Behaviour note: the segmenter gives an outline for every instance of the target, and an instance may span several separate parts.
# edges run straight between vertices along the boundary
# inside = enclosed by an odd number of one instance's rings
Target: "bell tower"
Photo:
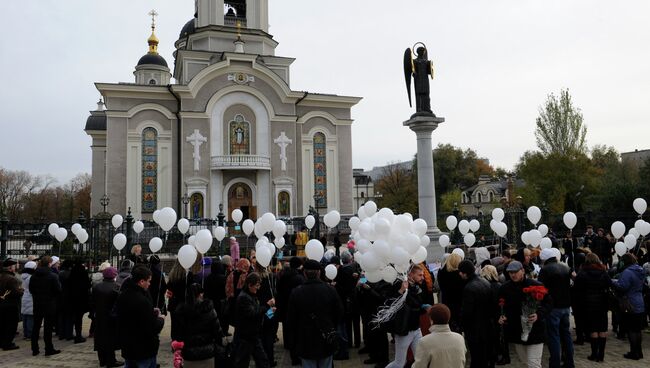
[[[268,33],[268,0],[196,0],[197,22],[199,28],[211,25],[236,27],[238,21],[243,28],[261,30]]]

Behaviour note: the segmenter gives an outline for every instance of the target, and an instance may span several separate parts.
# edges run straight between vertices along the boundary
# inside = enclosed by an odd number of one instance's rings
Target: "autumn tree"
[[[539,108],[539,116],[536,120],[535,138],[538,146],[542,153],[546,155],[555,154],[562,156],[570,156],[578,154],[584,154],[587,152],[586,141],[586,135],[587,129],[583,122],[583,117],[580,109],[574,106],[570,95],[568,90],[561,90],[559,98],[552,93],[548,95],[547,100],[544,106]]]
[[[387,207],[392,209],[398,213],[408,212],[414,215],[418,213],[418,204],[417,181],[414,171],[399,164],[389,164],[383,168],[382,173],[375,184],[375,193],[381,193],[381,198],[377,200],[380,207]]]

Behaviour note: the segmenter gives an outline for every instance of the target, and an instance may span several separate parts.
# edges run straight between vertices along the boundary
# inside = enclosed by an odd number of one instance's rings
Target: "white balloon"
[[[188,238],[188,244],[194,246],[196,245],[196,235],[193,235]]]
[[[636,228],[632,228],[628,230],[628,235],[633,235],[637,240],[640,236],[640,235],[639,231]]]
[[[213,233],[214,237],[219,241],[221,241],[225,238],[226,232],[225,228],[221,226],[217,226],[219,227],[214,228]]]
[[[541,217],[541,210],[536,206],[532,206],[528,208],[527,213],[527,217],[531,223],[535,225],[540,221]]]
[[[418,264],[425,261],[427,257],[427,252],[426,248],[421,246],[416,252],[412,255],[411,260],[414,264]]]
[[[402,233],[406,233],[410,231],[411,227],[412,221],[409,217],[404,214],[399,214],[395,219],[393,223],[393,228]]]
[[[155,223],[159,224],[161,210],[158,209],[153,212],[152,217]]]
[[[398,264],[394,264],[393,266],[398,273],[402,274],[406,274],[408,271],[410,267],[410,265],[407,261],[406,263]]]
[[[263,267],[268,267],[272,258],[272,254],[269,249],[269,248],[265,246],[260,248],[256,250],[256,261]]]
[[[414,221],[412,225],[412,231],[419,237],[421,237],[426,234],[426,233],[428,226],[425,220],[424,220],[420,218],[415,220]]]
[[[390,234],[391,226],[390,222],[384,218],[379,217],[375,219],[374,224],[374,229],[377,236],[381,237],[385,237],[389,235]]]
[[[552,246],[552,241],[550,238],[546,237],[545,237],[541,239],[540,244],[541,249],[550,249]]]
[[[117,214],[112,217],[111,222],[114,228],[118,228],[122,225],[123,221],[123,217],[121,215]]]
[[[369,201],[364,204],[364,210],[365,214],[369,217],[373,216],[376,212],[377,211],[377,207],[376,203],[372,201]]]
[[[633,202],[633,207],[636,212],[640,215],[642,215],[647,209],[647,205],[646,201],[642,198],[636,198]]]
[[[464,235],[468,233],[470,229],[470,226],[468,221],[466,220],[461,220],[458,224],[458,228],[461,233],[462,234]]]
[[[331,264],[330,264],[325,267],[325,275],[329,280],[333,281],[336,277],[337,273],[337,269],[335,265]]]
[[[257,250],[260,248],[268,248],[267,246],[268,240],[266,237],[262,237],[256,241],[255,248]]]
[[[138,220],[133,225],[133,229],[136,234],[140,234],[144,229],[144,224],[143,222]]]
[[[309,229],[311,230],[315,224],[315,218],[311,215],[309,215],[305,217],[305,226]]]
[[[318,240],[314,239],[310,239],[307,243],[305,247],[305,252],[308,259],[319,261],[323,258],[324,250],[322,243]]]
[[[371,248],[375,254],[379,257],[383,264],[384,263],[388,263],[390,257],[391,249],[387,241],[382,240],[378,240],[373,243],[373,244]]]
[[[80,243],[85,244],[89,237],[89,235],[86,230],[82,228],[83,229],[79,230],[77,234],[76,234],[78,239]]]
[[[363,221],[359,227],[359,232],[361,236],[367,239],[369,239],[373,238],[374,228],[371,222],[369,221]]]
[[[365,206],[361,206],[357,211],[357,215],[361,221],[369,217],[366,213],[364,207]]]
[[[395,265],[408,264],[408,263],[410,259],[410,254],[404,249],[400,247],[394,247],[391,251],[391,253],[389,259],[390,263],[394,264]]]
[[[236,223],[240,223],[243,218],[243,212],[238,208],[239,209],[234,209],[231,213],[231,217]]]
[[[455,229],[458,223],[458,221],[456,217],[452,215],[446,218],[446,225],[449,230],[452,231]]]
[[[460,248],[455,248],[452,252],[452,254],[457,254],[463,259],[465,258],[465,254],[463,250]]]
[[[67,231],[66,229],[61,227],[56,230],[55,235],[54,235],[57,241],[62,242],[67,238]]]
[[[341,217],[340,213],[336,210],[332,210],[325,216],[327,216],[327,220],[325,222],[326,226],[330,228],[334,228],[335,227],[339,224]]]
[[[650,232],[650,223],[644,221],[644,223],[640,230],[639,231],[642,236],[645,236],[649,234]]]
[[[274,214],[266,212],[263,216],[262,215],[261,222],[263,227],[262,228],[264,233],[271,232],[273,229],[274,225],[276,221]]]
[[[361,221],[358,217],[354,216],[355,217],[351,217],[348,222],[348,226],[349,226],[351,230],[356,231],[358,228],[361,222]]]
[[[272,229],[273,235],[277,238],[281,237],[286,233],[287,229],[286,224],[281,220],[276,220],[274,224]]]
[[[82,226],[80,224],[76,223],[74,224],[73,224],[71,228],[71,232],[75,235],[77,235],[77,232],[82,229]]]
[[[625,231],[625,225],[620,221],[615,221],[611,226],[611,232],[615,239],[618,239],[624,235]]]
[[[521,235],[520,237],[522,241],[525,245],[530,245],[530,242],[528,238],[529,233],[528,231],[524,231]]]
[[[363,238],[356,241],[355,247],[359,252],[363,253],[367,252],[370,249],[371,245],[370,241],[366,239]]]
[[[496,232],[499,237],[504,237],[507,233],[508,228],[506,224],[502,222],[499,222],[496,226]]]
[[[430,243],[430,237],[426,235],[423,235],[420,239],[420,245],[424,247],[427,247]]]
[[[365,272],[365,275],[368,281],[368,282],[373,283],[380,282],[378,281],[382,280],[382,275],[381,271],[377,270],[373,270],[371,271],[369,270]]]
[[[178,260],[181,265],[185,270],[189,270],[193,266],[197,259],[198,255],[197,250],[191,245],[187,244],[182,246],[179,250],[178,255]]]
[[[471,232],[475,232],[478,231],[480,228],[480,223],[478,220],[474,219],[472,219],[469,223]]]
[[[439,239],[439,244],[443,247],[447,247],[450,243],[450,239],[448,235],[441,235]]]
[[[178,221],[177,226],[177,227],[180,233],[182,234],[186,234],[189,229],[190,225],[189,221],[187,219],[183,218],[182,218]]]
[[[176,222],[177,218],[177,214],[176,214],[175,210],[169,207],[164,207],[161,211],[159,215],[159,219],[158,223],[163,231],[167,231],[171,230]]]
[[[58,224],[55,223],[51,223],[48,227],[48,233],[52,236],[54,237],[59,227]]]
[[[392,267],[388,266],[384,268],[380,271],[383,280],[390,284],[392,284],[397,278],[398,274],[396,270]]]
[[[629,234],[625,236],[624,241],[625,246],[626,244],[627,249],[632,249],[636,246],[637,240],[637,239],[634,235],[630,234]]]
[[[113,239],[113,244],[115,248],[119,251],[121,251],[125,246],[127,242],[127,239],[125,235],[121,233],[115,234],[115,235]]]
[[[274,243],[277,248],[278,249],[282,249],[284,247],[285,243],[285,239],[283,237],[279,237],[274,240]]]
[[[372,250],[370,250],[365,254],[363,255],[365,267],[365,270],[369,271],[373,270],[377,270],[381,268],[384,263],[378,254]]]
[[[465,244],[469,247],[472,247],[475,243],[476,239],[475,235],[472,233],[468,233],[464,236],[464,240]]]
[[[242,229],[244,233],[249,237],[254,230],[255,225],[253,221],[249,219],[245,219],[242,225]]]
[[[161,250],[161,249],[163,245],[162,239],[161,239],[158,237],[153,237],[155,238],[151,238],[149,242],[149,248],[152,253],[156,253]]]
[[[528,231],[528,239],[531,245],[535,247],[539,247],[542,237],[542,236],[539,230],[535,229]]]
[[[577,219],[576,215],[572,212],[566,212],[563,217],[563,221],[566,227],[570,229],[573,229],[577,223]]]
[[[379,217],[385,219],[389,221],[389,223],[392,223],[393,220],[395,215],[394,215],[393,211],[389,208],[383,208],[377,212],[378,216]]]
[[[619,257],[625,255],[623,254],[627,253],[628,248],[627,247],[623,242],[617,242],[615,245],[615,249],[616,253]]]
[[[490,229],[494,232],[496,232],[496,226],[499,222],[494,219],[490,220],[490,225],[489,223]]]
[[[501,222],[504,218],[505,214],[502,208],[496,208],[492,210],[492,216],[496,221]]]
[[[195,242],[195,247],[199,253],[203,254],[207,253],[211,246],[212,246],[213,238],[211,231],[207,229],[203,229],[198,231],[196,235]]]
[[[539,225],[538,229],[542,236],[543,237],[547,235],[549,230],[548,226],[544,224],[540,225]]]
[[[414,254],[418,249],[420,246],[420,238],[417,234],[410,233],[405,236],[404,240],[403,247],[408,253],[410,255]]]

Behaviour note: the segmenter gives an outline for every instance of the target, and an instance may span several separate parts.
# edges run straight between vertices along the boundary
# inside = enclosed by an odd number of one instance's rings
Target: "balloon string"
[[[390,305],[385,305],[379,308],[378,313],[376,314],[370,324],[374,324],[373,329],[378,329],[384,324],[392,320],[396,314],[399,312],[404,305],[408,294],[408,287],[403,294],[399,297],[394,300]]]

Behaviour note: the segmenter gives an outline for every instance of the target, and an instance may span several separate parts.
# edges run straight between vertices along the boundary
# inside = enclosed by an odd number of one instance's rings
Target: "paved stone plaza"
[[[49,357],[41,355],[35,357],[31,356],[30,343],[17,336],[16,342],[21,348],[10,352],[0,351],[0,367],[7,368],[46,367],[68,367],[72,368],[91,367],[98,367],[98,362],[96,354],[93,350],[93,340],[89,338],[84,344],[74,344],[70,341],[59,341],[55,336],[54,341],[56,348],[62,350],[60,354]],[[650,363],[650,333],[644,333],[644,350],[646,358],[640,361],[632,361],[622,358],[622,354],[628,351],[627,341],[621,341],[614,338],[609,338],[607,343],[605,363],[595,363],[585,359],[590,351],[589,345],[576,346],[576,367],[607,367],[628,368],[647,367]],[[172,368],[172,354],[169,348],[170,344],[169,331],[170,322],[168,317],[161,335],[161,347],[159,351],[158,360],[162,368]],[[367,359],[367,355],[357,355],[357,349],[350,349],[350,360],[344,361],[335,361],[335,367],[349,368],[354,367],[373,367],[370,365],[363,365],[363,360]],[[280,341],[276,346],[276,358],[279,367],[290,367],[290,358],[288,353],[284,350]],[[518,363],[513,351],[511,357],[513,363],[505,367],[526,367],[522,364]],[[91,322],[87,319],[84,323],[84,334],[87,335],[87,330]],[[548,351],[544,352],[544,358],[548,358]],[[277,334],[281,338],[281,331]],[[392,343],[390,347],[392,356]]]

